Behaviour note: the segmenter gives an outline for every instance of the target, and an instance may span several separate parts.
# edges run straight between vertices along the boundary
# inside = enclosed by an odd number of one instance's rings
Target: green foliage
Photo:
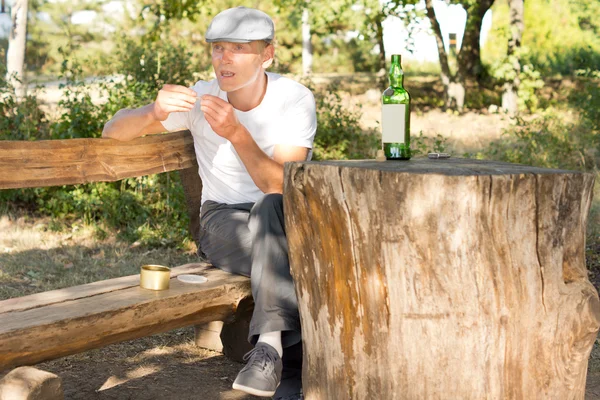
[[[167,42],[162,44],[127,41],[112,63],[115,69],[126,73],[125,78],[91,84],[84,82],[82,66],[65,51],[61,53],[65,58],[62,63],[61,74],[67,81],[62,85],[63,95],[59,102],[60,114],[51,124],[39,109],[35,95],[18,102],[13,91],[4,84],[0,89],[5,101],[0,104],[0,115],[7,116],[0,121],[0,138],[12,140],[64,139],[100,136],[104,124],[118,109],[135,107],[152,102],[158,89],[172,73],[176,83],[190,84],[193,78],[192,68],[187,57],[176,57],[186,53],[181,46],[174,46]],[[98,183],[82,185],[32,189],[0,191],[0,202],[9,202],[18,204],[54,218],[58,226],[76,219],[96,226],[99,234],[106,230],[117,231],[121,237],[129,241],[138,241],[150,245],[184,245],[187,240],[188,217],[182,188],[177,173],[167,173],[139,178],[132,178],[114,183]],[[97,90],[106,101],[100,105],[92,101],[92,90]]]
[[[531,65],[545,75],[552,74],[573,74],[577,69],[596,68],[600,63],[600,22],[592,16],[600,14],[600,3],[596,0],[529,0],[524,2],[525,10],[525,27],[521,44],[530,50],[523,54],[522,63]],[[510,34],[508,0],[496,0],[493,9],[493,19],[492,28],[482,52],[483,61],[489,64],[496,64],[506,57],[507,41]]]
[[[85,138],[96,137],[100,137],[105,115],[100,107],[96,105],[92,102],[91,89],[82,79],[82,69],[80,64],[76,61],[65,58],[62,64],[60,78],[66,78],[66,84],[60,84],[59,87],[64,90],[62,97],[58,104],[63,111],[57,120],[52,124],[51,135],[53,139]],[[61,49],[62,54],[67,56]]]
[[[430,137],[424,136],[422,130],[418,136],[411,135],[411,152],[413,157],[420,156],[425,156],[431,152],[437,152],[442,153],[447,152],[447,138],[440,134],[438,134],[434,137]]]
[[[319,41],[315,40],[313,64],[313,73],[328,73],[332,71],[339,73],[370,72],[376,72],[378,68],[378,59],[377,55],[372,53],[373,43],[355,38],[348,40],[344,37],[339,37],[336,35],[331,35],[327,41]]]
[[[490,158],[508,162],[551,168],[560,168],[582,170],[590,170],[597,167],[596,155],[599,143],[597,135],[584,126],[564,121],[555,110],[548,110],[540,116],[529,122],[521,118],[517,118],[516,125],[506,132],[501,140],[492,143],[489,149],[482,153],[483,158]]]
[[[524,64],[520,63],[518,97],[518,105],[520,110],[534,112],[537,110],[539,103],[539,90],[544,87],[544,82],[541,78],[541,73],[531,64]],[[513,65],[529,53],[528,47],[521,47],[516,53],[504,58],[498,63],[492,66],[493,76],[499,84],[515,81],[516,73]]]
[[[596,171],[600,164],[600,121],[599,117],[600,101],[600,81],[596,79],[583,80],[580,88],[574,91],[569,98],[572,110],[580,110],[575,112],[567,112],[561,109],[549,108],[539,115],[525,119],[521,117],[515,119],[515,124],[505,132],[501,140],[492,143],[490,147],[476,156],[480,158],[489,158],[504,161],[551,168],[559,168],[592,171]]]
[[[31,71],[38,71],[43,70],[46,74],[54,76],[60,73],[62,56],[61,49],[67,49],[69,53],[80,59],[96,57],[106,53],[111,47],[109,40],[110,35],[106,25],[110,23],[114,24],[117,21],[111,21],[111,16],[103,12],[103,6],[108,4],[111,0],[75,0],[63,1],[29,0],[30,6],[30,11],[28,27],[28,37],[26,49],[26,66]],[[96,12],[98,17],[85,23],[77,18],[77,13],[82,11]],[[97,62],[83,64],[86,75],[98,73]]]
[[[600,69],[592,70],[588,69],[583,71],[579,71],[579,74],[584,76],[579,80],[580,84],[578,90],[574,91],[569,97],[570,104],[580,110],[582,117],[583,117],[582,122],[588,124],[592,130],[600,133]]]
[[[187,240],[188,221],[183,190],[177,173],[166,173],[127,179],[114,183],[98,183],[55,188],[37,189],[36,203],[38,211],[67,223],[75,218],[80,219],[86,224],[97,226],[100,233],[106,230],[119,232],[120,238],[131,242],[136,241],[149,245],[176,245],[183,246]]]
[[[313,160],[374,158],[376,150],[381,146],[380,136],[374,131],[363,132],[359,125],[360,113],[348,110],[344,107],[338,90],[335,85],[331,85],[324,90],[320,91],[314,91],[316,103],[318,125],[314,143],[313,154]],[[304,82],[308,87],[312,86],[310,82]]]
[[[25,98],[18,100],[13,86],[5,79],[6,75],[6,68],[5,64],[0,62],[0,140],[27,140],[44,139],[49,137],[49,123],[45,113],[40,107],[37,97],[37,91],[32,93],[28,93]],[[5,56],[4,52],[0,49],[0,59],[4,60]]]
[[[161,41],[156,42],[150,41],[135,41],[121,35],[115,56],[111,61],[113,73],[123,74],[129,82],[142,83],[148,85],[147,90],[156,92],[166,83],[190,86],[194,80],[194,71],[203,70],[210,67],[209,63],[199,66],[191,62],[193,56],[192,52],[187,50],[186,44],[181,42]]]

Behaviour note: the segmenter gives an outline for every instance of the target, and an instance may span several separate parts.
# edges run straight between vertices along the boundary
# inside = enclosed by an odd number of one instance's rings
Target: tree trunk
[[[459,73],[463,76],[465,80],[480,82],[483,77],[484,70],[481,62],[480,47],[481,26],[483,18],[488,9],[493,5],[494,0],[482,0],[480,1],[471,1],[465,8],[467,15],[465,30],[460,51],[457,58],[458,63]]]
[[[379,49],[379,70],[387,71],[386,64],[386,54],[383,37],[383,28],[382,23],[385,18],[385,16],[381,13],[376,16],[375,15],[376,34],[376,38]]]
[[[445,95],[445,104],[446,108],[451,108],[455,104],[457,109],[461,112],[464,106],[465,94],[464,78],[463,80],[461,75],[453,76],[449,68],[448,57],[444,47],[443,38],[440,26],[437,20],[432,0],[425,0],[427,15],[431,24],[435,35],[441,69],[441,79],[444,87]]]
[[[311,28],[309,20],[309,12],[308,8],[304,8],[302,16],[302,53],[303,75],[309,75],[312,73],[313,55],[313,48],[311,40]]]
[[[11,30],[9,35],[9,39],[7,55],[7,81],[11,83],[15,89],[16,94],[18,98],[24,97],[26,93],[26,88],[24,80],[24,66],[27,24],[27,18],[28,0],[16,0],[13,6],[11,14]]]
[[[592,174],[538,168],[495,162],[460,159],[438,160],[418,159],[407,162],[310,162],[286,164],[284,198],[291,270],[299,303],[304,349],[303,386],[306,400],[353,399],[583,399],[588,359],[600,325],[600,305],[597,292],[588,279],[585,263],[586,222],[592,196],[594,178]]]
[[[502,97],[502,108],[511,115],[515,115],[518,111],[518,90],[520,83],[520,58],[518,52],[521,45],[521,41],[524,29],[524,0],[509,0],[511,36],[508,43],[507,57],[513,69],[514,77],[511,82],[510,80],[504,84],[504,89]]]

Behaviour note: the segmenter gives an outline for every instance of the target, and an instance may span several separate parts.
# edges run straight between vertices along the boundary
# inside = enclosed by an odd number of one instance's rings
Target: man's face
[[[270,63],[272,59],[272,47],[261,41],[255,41],[248,43],[216,42],[212,44],[212,62],[214,69],[220,88],[226,92],[232,92],[253,84],[264,70]]]

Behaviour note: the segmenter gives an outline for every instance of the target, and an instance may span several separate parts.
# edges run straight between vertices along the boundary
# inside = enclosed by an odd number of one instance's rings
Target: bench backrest
[[[76,139],[33,141],[0,141],[0,189],[42,187],[99,182],[110,182],[133,177],[178,170],[183,184],[190,221],[190,231],[197,244],[202,184],[199,175],[194,149],[193,140],[188,130],[161,135],[153,135],[124,142],[108,139]]]

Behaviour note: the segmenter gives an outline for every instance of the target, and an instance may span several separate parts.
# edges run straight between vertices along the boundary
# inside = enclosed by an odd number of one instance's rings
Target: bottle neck
[[[399,62],[392,62],[391,66],[390,67],[389,76],[390,86],[395,87],[403,88],[403,84],[404,76],[403,71]]]

